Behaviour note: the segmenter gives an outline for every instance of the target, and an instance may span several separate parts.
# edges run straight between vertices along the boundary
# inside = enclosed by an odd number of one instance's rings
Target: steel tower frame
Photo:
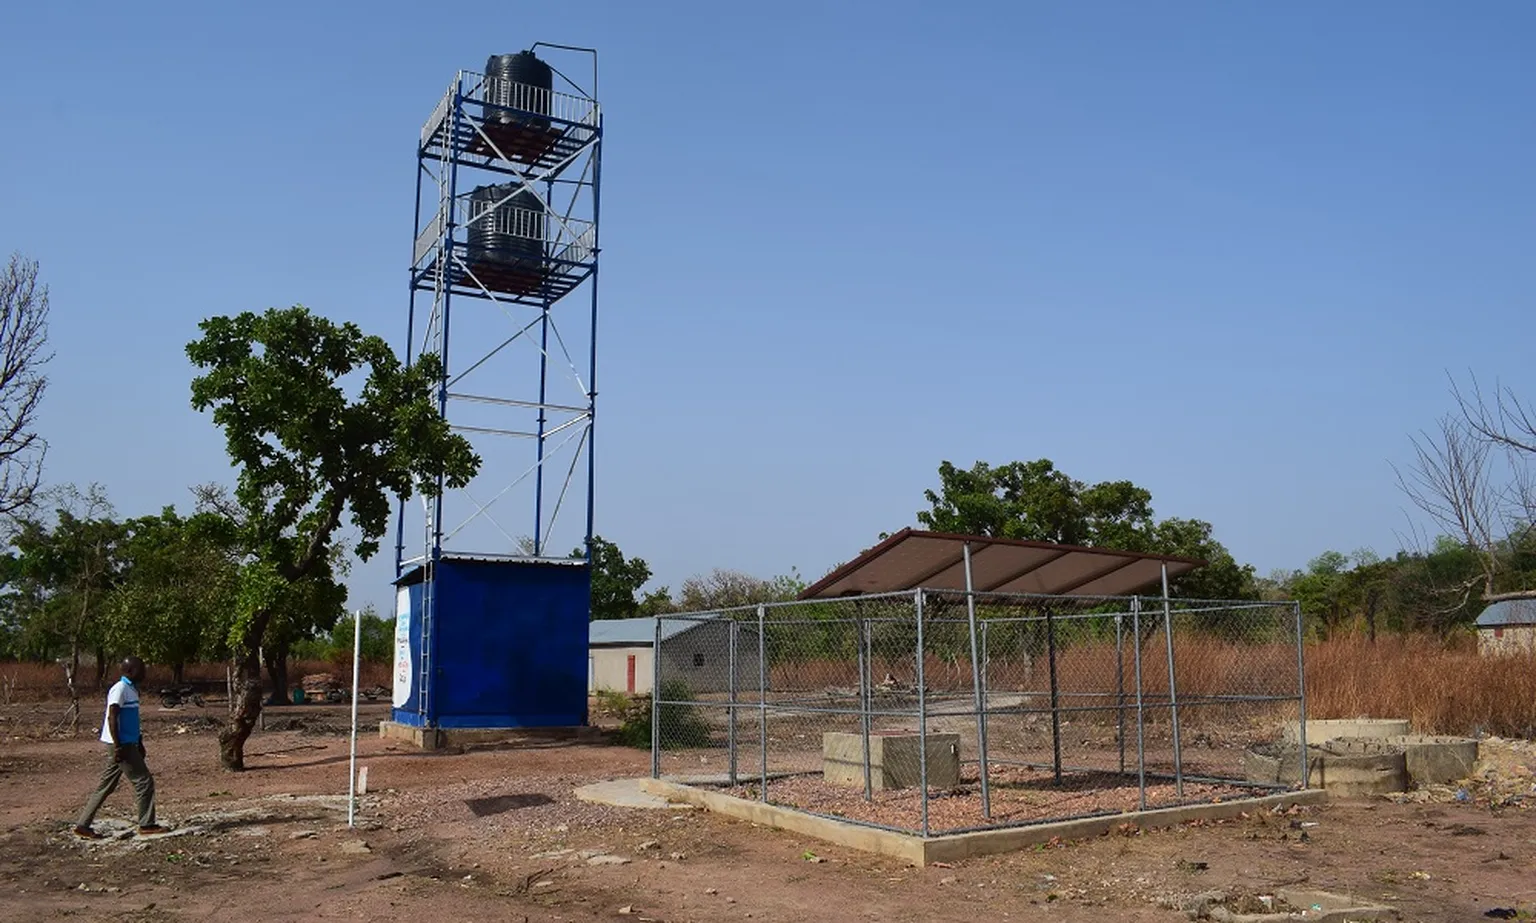
[[[583,544],[590,565],[594,522],[596,373],[602,120],[597,98],[597,50],[542,42],[530,46],[591,57],[590,83],[584,87],[551,63],[556,88],[551,90],[460,70],[421,130],[417,151],[416,190],[406,361],[432,351],[441,358],[443,370],[437,393],[438,412],[478,447],[489,439],[532,442],[532,462],[492,495],[474,493],[488,477],[500,480],[509,472],[484,470],[466,489],[439,491],[436,499],[421,498],[421,538],[407,541],[407,503],[397,509],[396,579],[419,566],[423,571],[418,712],[431,721],[432,628],[436,618],[433,563],[448,557],[530,562],[571,561],[565,555],[547,553],[548,542],[579,473]],[[537,239],[542,246],[542,269],[508,274],[470,265],[468,236],[472,223],[524,211],[509,202],[528,193],[538,197],[544,215],[535,223],[518,214],[494,230]],[[450,337],[454,312],[462,299],[476,299],[509,321],[504,330],[484,341],[463,343]],[[472,391],[461,386],[467,375],[508,361],[521,340],[536,346],[537,375],[528,368],[520,380],[489,381]],[[532,480],[531,503],[531,534],[505,528],[493,510]],[[554,309],[580,301],[581,287],[587,289],[587,311],[575,313],[577,324],[585,323],[586,352],[571,356]],[[465,189],[477,175],[514,186],[492,208],[475,215]],[[464,422],[466,407],[488,414],[531,414],[532,427]],[[554,502],[546,507],[546,467],[567,448],[570,459]],[[490,524],[497,548],[468,548],[467,527]],[[554,400],[551,384],[568,375],[578,388],[580,399]],[[469,500],[467,517],[453,516],[458,494]]]

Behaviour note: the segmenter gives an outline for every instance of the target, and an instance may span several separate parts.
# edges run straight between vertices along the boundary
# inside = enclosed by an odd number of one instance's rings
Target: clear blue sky
[[[103,482],[124,515],[189,501],[188,484],[230,476],[217,431],[188,407],[184,346],[202,316],[300,302],[403,343],[416,132],[456,70],[543,40],[600,47],[606,124],[598,529],[671,583],[715,566],[815,577],[888,531],[912,522],[939,463],[1048,458],[1079,479],[1129,478],[1152,490],[1158,514],[1207,518],[1241,561],[1294,568],[1325,548],[1395,550],[1405,508],[1388,463],[1408,458],[1407,436],[1449,408],[1445,371],[1474,369],[1536,396],[1530,346],[1536,273],[1536,6],[1526,3],[703,3],[329,4],[23,4],[7,11],[0,46],[0,249],[38,257],[52,290],[56,355],[44,420],[52,481]],[[386,555],[354,576],[355,602],[388,600]]]

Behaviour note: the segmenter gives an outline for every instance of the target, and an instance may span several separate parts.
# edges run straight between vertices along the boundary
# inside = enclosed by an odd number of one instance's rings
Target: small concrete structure
[[[1450,784],[1471,776],[1479,753],[1478,741],[1466,738],[1403,734],[1384,737],[1340,737],[1309,745],[1309,785],[1323,788],[1335,795],[1354,796],[1406,791],[1411,785]],[[1272,784],[1294,784],[1299,774],[1299,755],[1294,743],[1250,750],[1244,757],[1245,774],[1250,781]]]
[[[1476,620],[1479,654],[1493,656],[1529,654],[1536,652],[1536,599],[1517,599],[1496,602],[1486,607]]]
[[[1478,741],[1469,738],[1414,735],[1387,737],[1387,744],[1403,748],[1409,777],[1414,784],[1447,784],[1471,777],[1479,753]]]
[[[1146,828],[1177,825],[1197,820],[1227,819],[1264,809],[1284,810],[1294,805],[1317,805],[1328,800],[1325,791],[1313,790],[1164,809],[1110,814],[1073,820],[926,837],[856,824],[691,786],[666,779],[642,779],[642,789],[671,801],[688,804],[752,823],[803,834],[846,847],[901,859],[921,867],[938,862],[954,862],[981,856],[1014,851],[1054,840],[1073,840],[1101,836],[1128,822]]]
[[[1354,718],[1350,719],[1314,719],[1306,722],[1306,735],[1308,746],[1315,746],[1339,738],[1380,739],[1411,734],[1410,722],[1404,719]],[[1293,746],[1299,742],[1299,727],[1295,722],[1282,727],[1283,740]]]
[[[1404,749],[1381,739],[1332,739],[1316,746],[1308,745],[1308,788],[1321,788],[1331,795],[1354,797],[1407,791],[1410,784]],[[1280,744],[1251,749],[1244,754],[1244,772],[1249,781],[1267,784],[1296,784],[1300,775],[1300,753],[1294,744]]]
[[[916,732],[875,732],[869,738],[870,783],[874,791],[920,787],[922,783],[920,758],[921,739]],[[864,786],[863,738],[861,734],[837,732],[823,734],[823,773],[825,780],[832,783],[860,787]],[[960,746],[958,733],[928,733],[926,737],[927,755],[927,782],[930,789],[948,789],[959,786]]]

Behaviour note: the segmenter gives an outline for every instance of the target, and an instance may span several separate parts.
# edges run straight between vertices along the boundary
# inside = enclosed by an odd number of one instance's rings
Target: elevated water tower
[[[432,351],[444,360],[437,408],[455,430],[469,438],[483,461],[479,474],[466,488],[402,505],[398,512],[396,552],[397,622],[392,728],[431,745],[453,729],[571,726],[585,723],[593,493],[602,119],[597,99],[596,51],[538,42],[522,52],[490,56],[482,72],[459,71],[421,130],[417,143],[416,207],[409,284],[408,359]]]

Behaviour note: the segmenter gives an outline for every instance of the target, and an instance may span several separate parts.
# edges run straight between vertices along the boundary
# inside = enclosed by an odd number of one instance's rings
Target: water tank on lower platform
[[[535,273],[542,270],[544,263],[546,218],[544,206],[532,191],[514,184],[479,186],[471,192],[468,232],[468,254],[470,265],[485,264],[508,270]]]

